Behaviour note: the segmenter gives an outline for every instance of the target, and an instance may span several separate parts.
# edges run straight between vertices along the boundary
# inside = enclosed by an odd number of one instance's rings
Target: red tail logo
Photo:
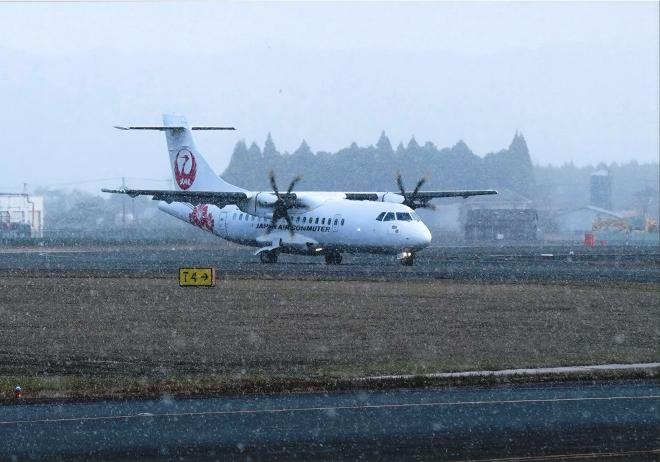
[[[181,189],[186,190],[192,186],[196,176],[196,161],[194,156],[188,149],[180,149],[178,152],[174,162],[174,170],[176,182]]]

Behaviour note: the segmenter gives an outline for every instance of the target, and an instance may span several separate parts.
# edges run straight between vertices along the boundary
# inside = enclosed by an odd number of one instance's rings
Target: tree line
[[[305,141],[292,153],[278,151],[269,133],[262,150],[254,141],[248,146],[245,141],[239,141],[235,146],[229,165],[222,175],[225,180],[251,190],[269,190],[268,173],[271,168],[276,174],[280,188],[284,189],[295,175],[302,175],[303,181],[297,188],[307,190],[383,191],[396,191],[395,174],[401,172],[407,189],[412,189],[421,176],[429,178],[424,189],[509,189],[533,201],[541,207],[569,208],[589,204],[589,176],[599,169],[608,169],[613,177],[613,203],[616,210],[634,205],[636,192],[646,185],[658,190],[658,164],[639,164],[634,161],[623,164],[601,164],[578,167],[571,163],[560,166],[542,166],[533,164],[527,142],[521,133],[515,134],[508,148],[481,156],[474,153],[462,140],[451,147],[439,148],[430,141],[420,145],[414,137],[406,144],[401,143],[394,149],[384,131],[375,145],[363,147],[355,143],[334,153],[323,151],[314,153]]]

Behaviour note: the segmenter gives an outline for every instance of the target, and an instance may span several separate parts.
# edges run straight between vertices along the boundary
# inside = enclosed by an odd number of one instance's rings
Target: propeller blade
[[[396,179],[397,184],[402,195],[405,199],[405,191],[402,179],[401,173],[399,172],[397,172]]]
[[[287,191],[287,195],[291,193],[296,183],[300,181],[302,179],[300,176],[296,176],[291,182]]]
[[[274,212],[271,220],[271,224],[267,230],[266,233],[268,234],[275,228],[278,218],[277,214]]]
[[[280,197],[276,182],[273,170],[270,170],[269,173],[269,178],[271,186],[271,187],[275,193],[278,198]]]
[[[412,196],[411,200],[414,200],[416,197],[418,192],[421,187],[427,180],[427,178],[426,177],[422,177],[418,182],[412,194]]]
[[[266,232],[268,233],[275,228],[276,224],[279,219],[284,218],[289,227],[289,231],[293,237],[294,234],[293,223],[288,213],[289,209],[299,207],[299,201],[296,199],[289,198],[296,184],[301,180],[300,176],[294,177],[289,186],[285,194],[281,195],[278,190],[273,170],[269,170],[269,176],[270,184],[277,198],[277,199],[273,205],[273,215],[271,221],[271,225]]]
[[[427,207],[435,210],[435,206],[433,204],[429,204],[428,202],[419,201],[418,196],[419,191],[429,178],[423,176],[417,183],[413,191],[407,194],[405,190],[401,174],[400,172],[397,172],[396,177],[396,182],[403,200],[402,204],[407,206],[413,209],[421,207]]]
[[[286,214],[284,217],[289,227],[289,231],[291,236],[295,235],[294,234],[293,223],[288,213],[286,213]]]

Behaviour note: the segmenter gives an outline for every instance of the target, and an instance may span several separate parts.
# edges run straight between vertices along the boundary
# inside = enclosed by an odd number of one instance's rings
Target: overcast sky
[[[219,173],[227,166],[234,144],[240,139],[261,144],[270,130],[280,151],[294,151],[304,137],[313,150],[334,151],[355,141],[362,145],[373,144],[384,129],[394,145],[414,135],[419,142],[430,141],[443,148],[463,139],[479,156],[507,147],[517,129],[525,134],[534,163],[547,164],[639,161],[658,162],[659,145],[658,3],[278,3],[156,2],[152,3],[0,3],[0,121],[5,150],[0,171],[0,189],[14,189],[26,181],[32,187],[113,177],[108,182],[81,184],[88,189],[117,185],[116,177],[129,176],[129,186],[165,187],[139,178],[165,178],[170,176],[163,134],[120,131],[111,128],[117,124],[158,124],[162,112],[184,113],[192,124],[236,125],[238,132],[200,133],[197,145]]]

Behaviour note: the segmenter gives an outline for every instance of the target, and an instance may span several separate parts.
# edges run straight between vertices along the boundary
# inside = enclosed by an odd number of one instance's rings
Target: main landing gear
[[[410,251],[405,251],[400,254],[399,258],[400,262],[403,266],[412,266],[414,263],[415,256],[414,252]]]
[[[332,252],[324,254],[326,264],[329,265],[338,265],[342,262],[342,257],[341,253],[337,252]]]
[[[275,251],[265,251],[258,254],[260,255],[260,259],[262,263],[271,264],[276,263],[278,258],[278,253]]]

